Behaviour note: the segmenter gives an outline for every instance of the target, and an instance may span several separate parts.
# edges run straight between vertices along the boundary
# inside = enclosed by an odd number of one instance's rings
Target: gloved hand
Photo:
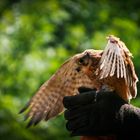
[[[116,131],[120,130],[121,125],[121,121],[119,118],[119,113],[118,113],[122,105],[127,104],[126,102],[119,97],[116,93],[112,92],[103,92],[103,91],[98,93],[97,94],[95,90],[84,89],[83,87],[83,89],[79,89],[80,94],[75,96],[70,96],[64,97],[63,103],[65,108],[67,109],[64,114],[66,120],[68,120],[66,124],[66,128],[70,131],[72,136],[85,136],[108,135],[116,133]]]

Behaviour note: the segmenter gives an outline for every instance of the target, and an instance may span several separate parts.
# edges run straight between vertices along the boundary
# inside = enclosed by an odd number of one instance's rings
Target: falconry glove
[[[82,90],[79,91],[83,94],[81,94],[74,96],[70,96],[64,97],[63,101],[64,105],[67,109],[64,114],[65,114],[65,119],[68,120],[66,124],[66,127],[68,131],[70,131],[72,136],[101,136],[114,135],[114,134],[119,137],[120,136],[127,134],[131,131],[131,135],[133,130],[134,130],[139,126],[140,128],[140,109],[133,106],[129,104],[116,94],[117,93],[111,92],[103,92],[103,91],[96,94],[96,90],[91,90],[82,92]]]

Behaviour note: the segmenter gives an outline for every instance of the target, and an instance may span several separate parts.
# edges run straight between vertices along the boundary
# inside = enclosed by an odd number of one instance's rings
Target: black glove
[[[76,136],[82,136],[109,135],[114,134],[118,135],[120,134],[124,134],[124,131],[129,132],[128,128],[127,130],[128,124],[131,124],[130,119],[133,115],[133,119],[137,120],[137,122],[140,115],[140,109],[135,109],[130,105],[129,105],[123,100],[115,93],[111,92],[112,93],[106,92],[100,92],[96,94],[96,90],[90,90],[78,95],[65,97],[63,101],[64,105],[67,109],[65,112],[65,119],[68,120],[66,127],[70,132],[71,130],[71,135]],[[84,91],[80,89],[80,92]],[[126,126],[127,123],[127,128]],[[131,127],[130,125],[129,128]],[[132,130],[131,128],[130,131]]]

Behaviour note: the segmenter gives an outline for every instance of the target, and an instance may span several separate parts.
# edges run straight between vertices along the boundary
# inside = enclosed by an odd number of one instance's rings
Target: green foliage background
[[[140,2],[139,0],[116,1],[110,0],[0,0],[0,140],[46,140],[76,140],[80,138],[71,138],[65,128],[65,121],[62,115],[47,123],[43,122],[37,126],[29,129],[24,128],[26,124],[23,120],[23,115],[19,115],[18,112],[35,92],[43,82],[47,80],[66,59],[77,53],[89,48],[98,49],[103,49],[108,41],[104,38],[110,34],[114,34],[122,39],[133,54],[135,66],[138,76],[140,76],[140,10],[139,6]],[[139,91],[136,99],[132,100],[132,103],[137,106],[140,106],[140,102]],[[138,92],[140,87],[138,84]]]

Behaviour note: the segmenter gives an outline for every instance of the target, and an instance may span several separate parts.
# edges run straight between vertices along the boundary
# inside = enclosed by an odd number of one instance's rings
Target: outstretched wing
[[[118,78],[124,78],[125,80],[126,86],[127,84],[129,88],[129,92],[128,94],[133,97],[135,97],[137,93],[136,83],[138,80],[138,79],[135,72],[133,63],[131,59],[132,55],[123,42],[118,38],[112,35],[108,37],[108,43],[105,49],[101,58],[99,66],[100,72],[100,79],[106,78],[109,77],[116,76]]]
[[[30,120],[28,126],[35,125],[42,120],[47,120],[57,115],[61,112],[63,111],[63,105],[62,101],[64,96],[77,94],[78,92],[78,90],[77,89],[82,86],[90,88],[93,88],[93,84],[91,80],[81,71],[78,72],[76,69],[76,65],[77,66],[75,62],[76,60],[76,56],[74,56],[63,64],[55,74],[47,81],[42,85],[38,91],[32,98],[29,102],[20,112],[21,113],[28,109],[28,112],[26,116],[26,120],[28,117]]]

